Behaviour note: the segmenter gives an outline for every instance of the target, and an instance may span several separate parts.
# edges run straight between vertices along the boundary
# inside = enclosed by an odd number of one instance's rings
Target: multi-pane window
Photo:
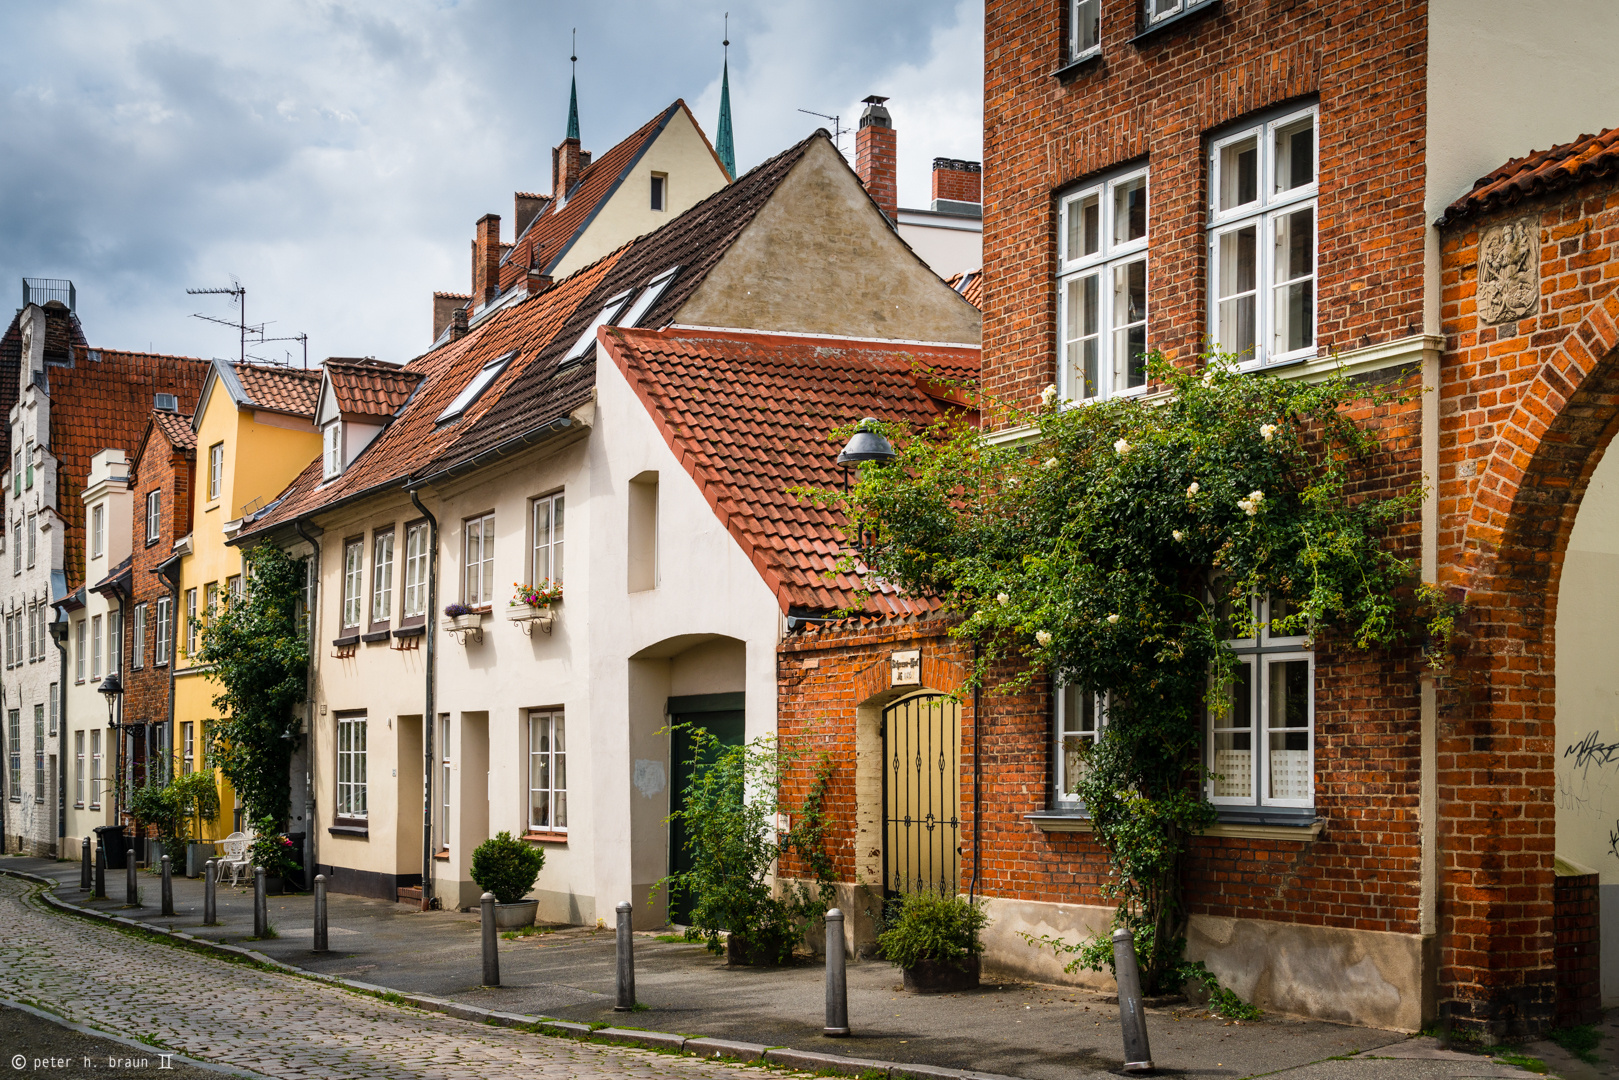
[[[195,733],[194,722],[187,721],[180,724],[182,742],[181,753],[181,769],[182,775],[190,775],[195,769]]]
[[[1236,656],[1235,672],[1226,695],[1212,701],[1208,722],[1209,794],[1212,802],[1221,807],[1286,807],[1307,808],[1313,806],[1313,656],[1304,637],[1272,633],[1271,626],[1288,615],[1281,600],[1258,601],[1252,615],[1254,636],[1227,642]]]
[[[535,499],[532,504],[533,547],[530,574],[530,583],[537,586],[543,581],[548,580],[560,583],[563,578],[564,496],[559,494]]]
[[[103,655],[102,616],[96,615],[91,618],[90,623],[91,653],[91,667],[90,676],[92,680],[99,680],[101,676]]]
[[[82,620],[76,624],[75,680],[81,683],[85,681],[86,675],[87,640],[87,621]]]
[[[1148,237],[1148,171],[1144,168],[1134,168],[1102,179],[1062,198],[1059,223],[1060,241],[1059,314],[1062,357],[1059,391],[1069,400],[1100,399],[1146,386]]]
[[[344,564],[341,622],[343,630],[356,629],[360,623],[364,591],[363,558],[363,540],[357,538],[346,542],[344,546]]]
[[[38,536],[37,521],[37,515],[29,514],[26,520],[27,546],[27,566],[31,568],[36,564],[37,556],[37,540]]]
[[[529,802],[528,825],[531,830],[548,831],[564,831],[567,826],[566,768],[565,749],[565,723],[563,710],[536,710],[529,711]]]
[[[169,597],[160,597],[156,602],[154,656],[154,665],[163,666],[168,665],[170,658],[171,602]]]
[[[451,739],[451,725],[450,714],[440,714],[439,723],[440,789],[439,850],[448,850],[450,846],[451,826],[451,778],[452,774]]]
[[[1080,803],[1078,784],[1085,774],[1087,755],[1098,739],[1105,724],[1105,698],[1101,695],[1083,692],[1078,687],[1066,686],[1059,692],[1057,700],[1056,744],[1054,748],[1056,804],[1060,807],[1077,807]]]
[[[122,673],[123,647],[123,617],[121,611],[109,611],[107,618],[108,632],[108,671],[114,673]]]
[[[91,558],[102,558],[105,553],[105,504],[98,504],[92,508],[91,517]]]
[[[1146,26],[1150,27],[1184,13],[1189,12],[1216,2],[1216,0],[1144,0],[1144,14]]]
[[[197,589],[187,589],[185,595],[186,643],[187,647],[186,652],[188,657],[194,657],[197,652],[199,626],[197,606]]]
[[[34,705],[35,783],[35,801],[42,804],[45,800],[46,786],[45,723],[45,705],[42,703]]]
[[[1099,21],[1101,0],[1069,0],[1069,62],[1075,62],[1100,53]]]
[[[490,513],[465,521],[465,579],[464,602],[469,605],[491,604],[494,591],[494,514]]]
[[[133,612],[132,633],[131,668],[139,670],[145,666],[146,649],[145,645],[147,626],[148,604],[144,602],[136,605]]]
[[[23,613],[27,626],[27,659],[31,664],[36,658],[36,654],[39,650],[38,622],[35,614],[39,609],[39,605],[35,604],[25,608]]]
[[[1284,114],[1212,141],[1210,173],[1210,324],[1216,345],[1245,363],[1272,364],[1315,356],[1316,278],[1317,110],[1313,107]]]
[[[101,788],[103,778],[102,730],[94,727],[90,732],[91,753],[90,758],[90,810],[99,809]]]
[[[427,604],[429,528],[425,522],[410,524],[406,528],[405,580],[402,615],[405,620],[425,618]]]
[[[85,756],[85,731],[75,731],[75,773],[74,806],[83,808],[85,800],[86,761]]]
[[[146,523],[146,540],[148,544],[156,542],[160,538],[161,532],[161,491],[152,491],[146,497],[145,517]]]
[[[363,819],[367,816],[367,719],[365,713],[337,715],[337,770],[336,814],[338,818]]]
[[[34,482],[34,442],[30,439],[26,444],[24,462],[24,486],[28,489],[32,489]]]
[[[14,575],[20,574],[22,570],[23,542],[23,521],[20,515],[13,525],[13,569]]]
[[[49,733],[51,737],[56,737],[58,732],[58,724],[60,720],[60,691],[59,684],[54,683],[49,684],[48,699],[48,715]]]
[[[244,598],[244,578],[242,574],[227,576],[225,598],[227,604],[233,606]]]
[[[223,442],[212,444],[209,449],[208,498],[213,501],[221,496],[224,464],[224,451]]]
[[[373,537],[373,549],[371,607],[370,619],[373,625],[387,623],[392,614],[392,594],[395,530],[391,527],[376,532]]]
[[[14,708],[7,711],[8,759],[8,789],[10,801],[21,802],[22,759],[20,710]]]
[[[339,475],[342,469],[341,450],[341,420],[335,420],[323,426],[323,479],[331,479]]]

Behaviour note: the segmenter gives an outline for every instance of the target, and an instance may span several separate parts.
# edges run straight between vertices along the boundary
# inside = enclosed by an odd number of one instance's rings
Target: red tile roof
[[[938,418],[945,407],[920,387],[934,379],[978,373],[977,347],[906,344],[712,330],[607,330],[602,331],[607,350],[723,523],[776,594],[783,610],[829,611],[853,605],[861,583],[847,574],[829,575],[846,546],[841,513],[807,503],[790,492],[797,487],[832,488],[842,483],[833,431],[867,416],[925,425]],[[913,615],[933,607],[885,585],[864,604],[869,613],[886,616]]]
[[[330,359],[322,366],[330,382],[339,411],[346,416],[392,416],[401,408],[424,377],[421,372],[374,362],[349,362]]]
[[[973,306],[982,309],[983,305],[983,290],[984,286],[983,273],[980,269],[955,274],[946,279],[946,283]]]
[[[1619,174],[1619,128],[1610,128],[1596,135],[1583,135],[1574,141],[1511,160],[1476,182],[1472,190],[1449,206],[1436,224],[1447,225],[1472,214],[1508,206],[1528,198],[1595,179]]]
[[[81,585],[84,566],[84,508],[81,495],[90,470],[91,458],[102,449],[118,448],[133,456],[150,421],[155,393],[175,394],[181,412],[193,412],[210,364],[200,359],[104,350],[81,352],[72,366],[47,366],[51,402],[51,450],[59,462],[56,510],[63,520],[65,571],[69,593]]]
[[[196,435],[191,422],[191,416],[176,412],[154,410],[152,414],[152,426],[164,436],[175,449],[184,450],[194,450],[196,446]]]
[[[529,266],[536,266],[542,274],[550,274],[559,259],[571,246],[602,204],[615,192],[625,176],[678,111],[684,111],[700,134],[701,130],[683,100],[678,100],[586,167],[560,208],[552,199],[502,256],[499,283],[502,292],[524,280]],[[716,166],[722,168],[716,155]]]
[[[313,419],[321,380],[321,372],[280,366],[232,362],[231,366],[248,399],[244,404],[257,409],[294,415]]]

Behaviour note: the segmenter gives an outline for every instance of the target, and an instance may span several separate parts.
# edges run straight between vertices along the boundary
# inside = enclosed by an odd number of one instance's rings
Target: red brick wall
[[[1554,885],[1555,961],[1557,980],[1556,1018],[1559,1027],[1599,1023],[1601,1019],[1599,874],[1557,877]]]
[[[974,203],[980,202],[982,197],[981,172],[980,163],[947,159],[935,159],[932,171],[932,191],[931,198]]]
[[[171,556],[174,540],[190,532],[195,451],[176,451],[162,434],[151,432],[132,473],[133,510],[131,615],[126,623],[126,645],[125,704],[126,714],[132,718],[166,722],[169,711],[169,667],[156,666],[156,599],[169,594],[165,580],[150,571]],[[148,603],[144,648],[145,663],[139,670],[133,667],[134,604]],[[155,490],[160,492],[162,509],[161,532],[157,542],[147,544],[145,512],[147,494]],[[172,733],[178,751],[179,732]]]
[[[863,123],[857,131],[855,170],[864,183],[870,196],[891,220],[897,216],[896,131],[891,127]]]
[[[1144,157],[1150,162],[1148,343],[1177,358],[1197,354],[1209,329],[1206,313],[1206,137],[1211,130],[1289,101],[1320,95],[1319,338],[1322,351],[1343,351],[1413,335],[1421,328],[1425,122],[1426,8],[1424,0],[1393,0],[1387,3],[1229,3],[1136,44],[1137,4],[1102,4],[1102,58],[1066,82],[1051,76],[1063,61],[1066,0],[989,0],[985,21],[984,252],[995,301],[985,308],[983,333],[985,389],[1027,407],[1056,376],[1056,191],[1088,175]]]

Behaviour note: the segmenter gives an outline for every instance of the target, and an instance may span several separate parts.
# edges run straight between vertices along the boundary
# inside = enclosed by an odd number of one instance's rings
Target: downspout
[[[301,519],[295,519],[294,526],[297,532],[310,546],[313,552],[311,564],[306,573],[306,579],[309,584],[309,599],[306,612],[309,630],[310,656],[308,682],[306,689],[306,716],[307,720],[306,765],[305,837],[304,864],[309,881],[305,883],[312,889],[313,877],[318,865],[317,831],[315,826],[313,784],[313,766],[317,709],[314,691],[317,683],[319,650],[315,644],[316,617],[320,576],[321,548],[317,540],[306,532]]]
[[[424,817],[421,909],[430,910],[434,902],[432,832],[433,780],[435,757],[433,741],[437,718],[435,697],[436,583],[439,526],[436,518],[421,502],[415,488],[407,488],[412,502],[429,523],[428,590],[425,633],[426,643],[424,725]]]
[[[69,857],[63,848],[66,823],[66,799],[68,736],[65,716],[68,664],[67,640],[68,636],[68,624],[64,613],[53,604],[53,610],[57,610],[57,616],[50,625],[51,636],[60,654],[60,669],[57,700],[57,715],[52,718],[57,725],[59,745],[58,820],[58,858]]]
[[[981,713],[982,701],[981,683],[975,683],[973,698],[973,835],[974,857],[973,871],[969,891],[969,903],[975,902],[979,879],[981,860],[981,779],[982,727]],[[979,644],[975,638],[973,646],[974,669],[976,676],[979,660]]]

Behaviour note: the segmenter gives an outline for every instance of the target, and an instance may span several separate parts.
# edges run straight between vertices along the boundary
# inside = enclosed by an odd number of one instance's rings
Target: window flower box
[[[482,624],[486,613],[484,609],[471,607],[461,604],[449,604],[444,610],[445,618],[442,625],[446,632],[456,636],[463,645],[470,639],[481,643],[483,635]]]
[[[526,635],[532,636],[533,631],[537,626],[545,635],[552,632],[556,614],[555,609],[562,599],[562,584],[546,579],[536,586],[514,585],[515,592],[507,611],[507,619],[517,624]]]

